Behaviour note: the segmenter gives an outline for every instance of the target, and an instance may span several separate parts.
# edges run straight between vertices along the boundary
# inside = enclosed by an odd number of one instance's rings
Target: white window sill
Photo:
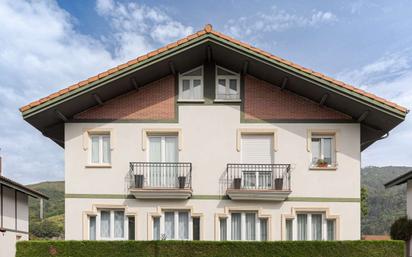
[[[220,103],[224,102],[223,103],[225,102],[234,103],[241,103],[241,99],[215,99],[214,102]]]
[[[176,102],[182,103],[187,102],[191,103],[189,102],[198,103],[202,103],[206,101],[203,99],[178,99],[178,101]]]
[[[314,166],[313,165],[309,167],[309,170],[337,170],[337,165],[331,165],[326,167],[322,167]]]
[[[113,166],[110,164],[89,164],[84,167],[86,168],[110,168]]]

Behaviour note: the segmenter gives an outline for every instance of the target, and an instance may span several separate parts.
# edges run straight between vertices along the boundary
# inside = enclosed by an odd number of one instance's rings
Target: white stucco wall
[[[225,178],[226,163],[240,163],[241,153],[236,149],[237,130],[249,128],[264,129],[275,129],[277,133],[277,141],[278,149],[275,153],[275,163],[290,163],[292,167],[291,184],[292,193],[289,197],[314,197],[321,198],[360,199],[360,124],[350,123],[280,123],[276,124],[262,123],[240,123],[240,107],[235,105],[179,105],[179,123],[172,124],[160,123],[110,123],[106,124],[90,123],[65,123],[65,176],[66,194],[128,194],[126,179],[129,169],[129,161],[146,161],[147,152],[142,149],[142,130],[156,128],[181,128],[182,148],[179,154],[179,161],[193,163],[193,195],[224,195],[224,189],[220,180]],[[360,228],[359,203],[346,201],[336,202],[295,202],[269,203],[259,202],[251,203],[211,200],[189,200],[175,203],[178,205],[191,204],[204,214],[206,224],[211,221],[219,209],[227,205],[247,205],[260,206],[271,213],[275,232],[280,222],[280,215],[290,213],[290,209],[295,206],[324,207],[330,208],[331,213],[341,216],[341,239],[360,239]],[[161,205],[160,201],[85,199],[72,199],[66,199],[66,239],[81,239],[82,224],[81,219],[82,211],[91,210],[92,204],[100,204],[116,202],[139,209],[138,223],[143,226],[149,210]],[[309,129],[316,130],[332,130],[337,132],[337,158],[338,168],[334,170],[309,170],[311,154],[307,149],[307,137]],[[112,129],[112,168],[86,168],[88,161],[88,150],[84,150],[84,131],[91,128]],[[206,226],[205,239],[211,240],[213,226]],[[147,239],[144,229],[139,231],[138,239]],[[280,233],[273,233],[273,239],[280,240]]]
[[[0,233],[0,257],[15,257],[15,245],[18,240],[28,240],[28,196],[11,188],[2,185],[3,191],[3,195],[0,194],[0,198],[3,198],[3,227],[7,231],[4,233]]]

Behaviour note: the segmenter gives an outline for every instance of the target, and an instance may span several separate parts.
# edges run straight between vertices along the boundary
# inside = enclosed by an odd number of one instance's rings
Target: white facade
[[[172,223],[176,226],[174,233],[178,239],[180,234],[189,233],[189,239],[193,239],[194,223],[199,222],[200,230],[198,234],[201,240],[221,240],[223,230],[219,220],[226,219],[227,239],[231,239],[236,232],[230,230],[235,218],[231,213],[255,213],[250,216],[257,222],[253,224],[244,217],[239,220],[242,230],[241,239],[255,238],[257,240],[266,236],[268,240],[288,240],[288,231],[292,231],[292,240],[297,240],[302,231],[302,224],[307,224],[305,232],[308,240],[319,237],[326,240],[329,232],[334,234],[333,239],[344,240],[360,240],[360,127],[359,123],[242,123],[240,117],[240,105],[215,104],[211,105],[186,104],[178,106],[178,123],[138,123],[130,122],[94,123],[65,123],[65,185],[66,189],[65,226],[65,240],[102,239],[100,231],[106,229],[112,239],[116,239],[114,233],[121,233],[126,240],[128,230],[135,228],[135,240],[153,240],[159,228],[162,235],[167,233]],[[291,191],[286,200],[228,200],[226,193],[226,164],[231,163],[243,163],[245,149],[241,139],[243,135],[270,135],[271,157],[274,164],[290,164],[291,169],[290,186]],[[172,135],[177,136],[177,158],[179,162],[192,162],[192,195],[189,200],[175,199],[135,199],[130,195],[129,162],[149,162],[149,135],[165,136]],[[312,168],[313,149],[312,145],[312,135],[326,134],[333,136],[332,152],[334,163],[333,167],[319,168]],[[101,149],[110,148],[110,163],[91,164],[92,144],[90,136],[95,134],[110,135],[110,143],[103,144]],[[110,220],[101,218],[101,210],[117,211],[126,218],[113,218],[116,214],[112,214]],[[165,212],[176,212],[176,219],[170,218],[165,218]],[[243,232],[252,230],[257,234],[261,233],[265,229],[266,235],[253,235]],[[135,222],[130,227],[127,222],[128,218],[134,217]],[[299,213],[304,221],[297,221]],[[183,212],[189,212],[188,220]],[[333,230],[328,221],[333,221]],[[309,214],[319,214],[316,218]],[[314,223],[317,218],[321,218],[318,223]],[[125,225],[120,229],[121,222]],[[179,212],[183,213],[180,219]]]
[[[29,215],[28,208],[28,195],[10,187],[0,184],[0,200],[1,198],[0,211],[1,228],[0,237],[0,257],[15,257],[15,245],[18,240],[28,240],[29,225],[28,224]]]

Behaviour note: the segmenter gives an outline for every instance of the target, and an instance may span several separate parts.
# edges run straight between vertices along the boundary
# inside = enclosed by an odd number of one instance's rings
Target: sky
[[[254,0],[240,1],[179,1],[63,0],[26,1],[0,0],[0,153],[3,158],[3,174],[22,183],[31,183],[64,179],[64,150],[21,119],[18,108],[24,105],[93,75],[174,41],[203,28],[205,24],[211,23],[215,29],[286,59],[369,91],[411,109],[412,101],[412,1],[315,1],[258,1]],[[374,144],[362,153],[362,166],[382,166],[393,165],[412,166],[412,118],[408,117],[403,123],[391,132],[389,137]]]

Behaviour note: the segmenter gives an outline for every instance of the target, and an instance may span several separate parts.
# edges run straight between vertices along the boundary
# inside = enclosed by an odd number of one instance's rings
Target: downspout
[[[385,139],[385,138],[389,137],[389,132],[386,133],[386,134],[379,138],[366,141],[366,142],[361,143],[361,147],[362,146],[369,143],[374,142]]]

